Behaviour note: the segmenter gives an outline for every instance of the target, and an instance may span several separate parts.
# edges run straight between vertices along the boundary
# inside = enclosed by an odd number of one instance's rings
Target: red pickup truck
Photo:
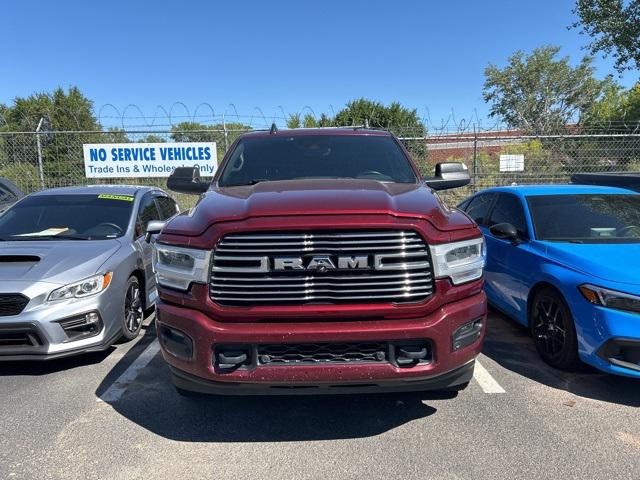
[[[167,182],[170,190],[201,195],[196,207],[164,224],[152,223],[149,234],[161,232],[155,244],[155,264],[159,294],[157,306],[157,331],[164,358],[170,365],[174,384],[180,393],[244,394],[338,393],[423,390],[458,390],[466,387],[472,376],[475,358],[480,351],[486,324],[486,299],[483,289],[484,246],[481,232],[465,214],[444,205],[433,191],[469,184],[469,174],[462,163],[437,164],[435,177],[423,180],[402,144],[388,132],[355,128],[282,130],[249,133],[239,138],[227,152],[212,182],[201,182],[197,168],[177,168]]]

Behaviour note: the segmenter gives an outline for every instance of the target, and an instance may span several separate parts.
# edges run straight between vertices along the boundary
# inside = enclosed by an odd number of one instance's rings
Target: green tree
[[[593,129],[605,130],[609,132],[626,133],[637,132],[640,128],[640,81],[627,90],[616,84],[611,84],[604,92],[601,98],[593,104],[590,110],[586,113],[585,120],[586,125]]]
[[[640,0],[632,0],[625,3],[621,0],[577,0],[574,11],[580,19],[571,26],[581,29],[581,33],[587,34],[591,39],[588,47],[592,54],[600,53],[606,56],[612,55],[615,60],[615,68],[621,73],[628,69],[640,69]]]
[[[576,67],[572,67],[568,57],[557,58],[560,48],[556,46],[548,46],[535,49],[528,57],[521,51],[516,51],[508,60],[508,65],[501,69],[491,64],[486,68],[483,95],[485,101],[490,104],[490,116],[499,118],[512,128],[518,128],[533,134],[547,134],[560,132],[568,123],[575,122],[583,112],[588,111],[599,97],[604,88],[611,82],[610,78],[601,81],[594,78],[594,70],[591,57],[584,57]]]
[[[18,97],[13,100],[12,104],[1,108],[0,132],[34,132],[44,118],[41,138],[43,166],[47,186],[69,185],[84,180],[82,162],[82,143],[96,143],[101,141],[101,135],[93,132],[100,131],[100,126],[94,114],[92,101],[85,97],[77,87],[71,87],[66,91],[59,87],[51,93],[36,93],[25,98]],[[38,155],[34,136],[22,134],[5,135],[1,147],[4,152],[0,157],[0,167],[6,172],[17,172],[36,165]],[[15,181],[20,182],[20,178],[11,178]],[[76,133],[82,131],[91,133]]]
[[[319,128],[320,127],[330,127],[334,125],[334,120],[324,113],[322,113],[317,123]]]
[[[222,159],[225,152],[225,145],[229,145],[243,132],[252,130],[252,127],[239,123],[228,123],[223,126],[222,124],[205,125],[197,122],[182,122],[172,127],[170,136],[173,141],[178,142],[216,142],[218,159]],[[225,140],[225,127],[227,131],[227,136]]]
[[[110,127],[107,131],[100,135],[101,139],[99,143],[126,143],[130,142],[126,131],[120,128]]]
[[[66,92],[61,88],[57,88],[51,93],[37,93],[25,98],[16,97],[13,101],[13,106],[4,106],[2,115],[7,123],[0,122],[0,130],[11,131],[35,131],[41,118],[47,119],[49,129],[53,131],[95,131],[101,129],[93,110],[93,102],[86,97],[77,87],[71,87]]]
[[[340,126],[359,126],[367,123],[372,127],[387,129],[398,136],[424,136],[426,133],[426,128],[418,116],[416,109],[409,109],[396,102],[386,106],[379,102],[362,98],[348,102],[346,106],[336,114],[332,124]]]
[[[162,137],[158,135],[154,134],[149,134],[139,140],[140,143],[163,143],[167,141]]]
[[[287,120],[287,127],[291,129],[293,129],[300,128],[302,124],[301,117],[299,113],[294,113],[296,114],[289,114]]]
[[[635,134],[640,133],[640,82],[629,89],[625,89],[618,85],[612,85],[607,88],[602,96],[585,115],[584,126],[590,133],[619,134]],[[596,159],[599,170],[618,169],[638,170],[640,163],[640,146],[634,137],[619,136],[599,137],[585,138],[580,144],[580,148],[575,151],[584,158]]]
[[[316,128],[318,127],[318,123],[316,119],[311,113],[307,113],[304,117],[302,121],[302,124],[304,128]]]

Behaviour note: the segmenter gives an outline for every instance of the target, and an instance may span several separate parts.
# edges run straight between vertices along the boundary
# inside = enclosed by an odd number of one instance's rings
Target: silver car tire
[[[144,310],[142,292],[138,278],[132,274],[129,278],[126,284],[121,318],[122,328],[122,340],[132,340],[137,337],[141,329],[144,318]]]

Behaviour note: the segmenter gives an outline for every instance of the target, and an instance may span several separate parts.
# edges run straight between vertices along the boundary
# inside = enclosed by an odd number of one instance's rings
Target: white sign
[[[500,172],[520,172],[524,171],[524,154],[500,154]]]
[[[178,143],[130,143],[108,144],[83,144],[83,151],[86,178],[127,178],[168,177],[176,167],[198,167],[202,176],[213,176],[217,167],[217,154],[215,142],[182,142]]]

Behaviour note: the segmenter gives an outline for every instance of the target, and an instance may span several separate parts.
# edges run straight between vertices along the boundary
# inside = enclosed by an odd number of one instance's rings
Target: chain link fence
[[[517,184],[569,183],[573,173],[628,171],[640,171],[640,134],[611,134],[607,133],[535,136],[523,135],[507,131],[449,134],[419,138],[402,138],[424,176],[431,175],[437,162],[458,161],[466,164],[472,178],[470,185],[464,188],[444,192],[442,196],[448,204],[455,205],[472,193],[490,187]]]
[[[468,187],[442,193],[442,198],[453,206],[473,192],[496,185],[547,183],[567,183],[575,172],[640,171],[640,134],[601,133],[537,136],[520,135],[512,131],[491,131],[415,136],[408,130],[399,132],[399,138],[410,153],[424,176],[431,176],[436,162],[463,161],[469,169],[473,181]],[[217,142],[219,162],[223,157],[225,152],[237,137],[248,130],[216,129],[199,130],[135,131],[116,130],[88,132],[73,131],[65,132],[0,132],[0,176],[10,178],[26,193],[48,188],[99,183],[122,184],[141,184],[165,187],[166,178],[140,178],[94,179],[85,177],[82,144],[107,143],[165,142]],[[196,199],[192,196],[176,195],[182,208],[191,207]]]

